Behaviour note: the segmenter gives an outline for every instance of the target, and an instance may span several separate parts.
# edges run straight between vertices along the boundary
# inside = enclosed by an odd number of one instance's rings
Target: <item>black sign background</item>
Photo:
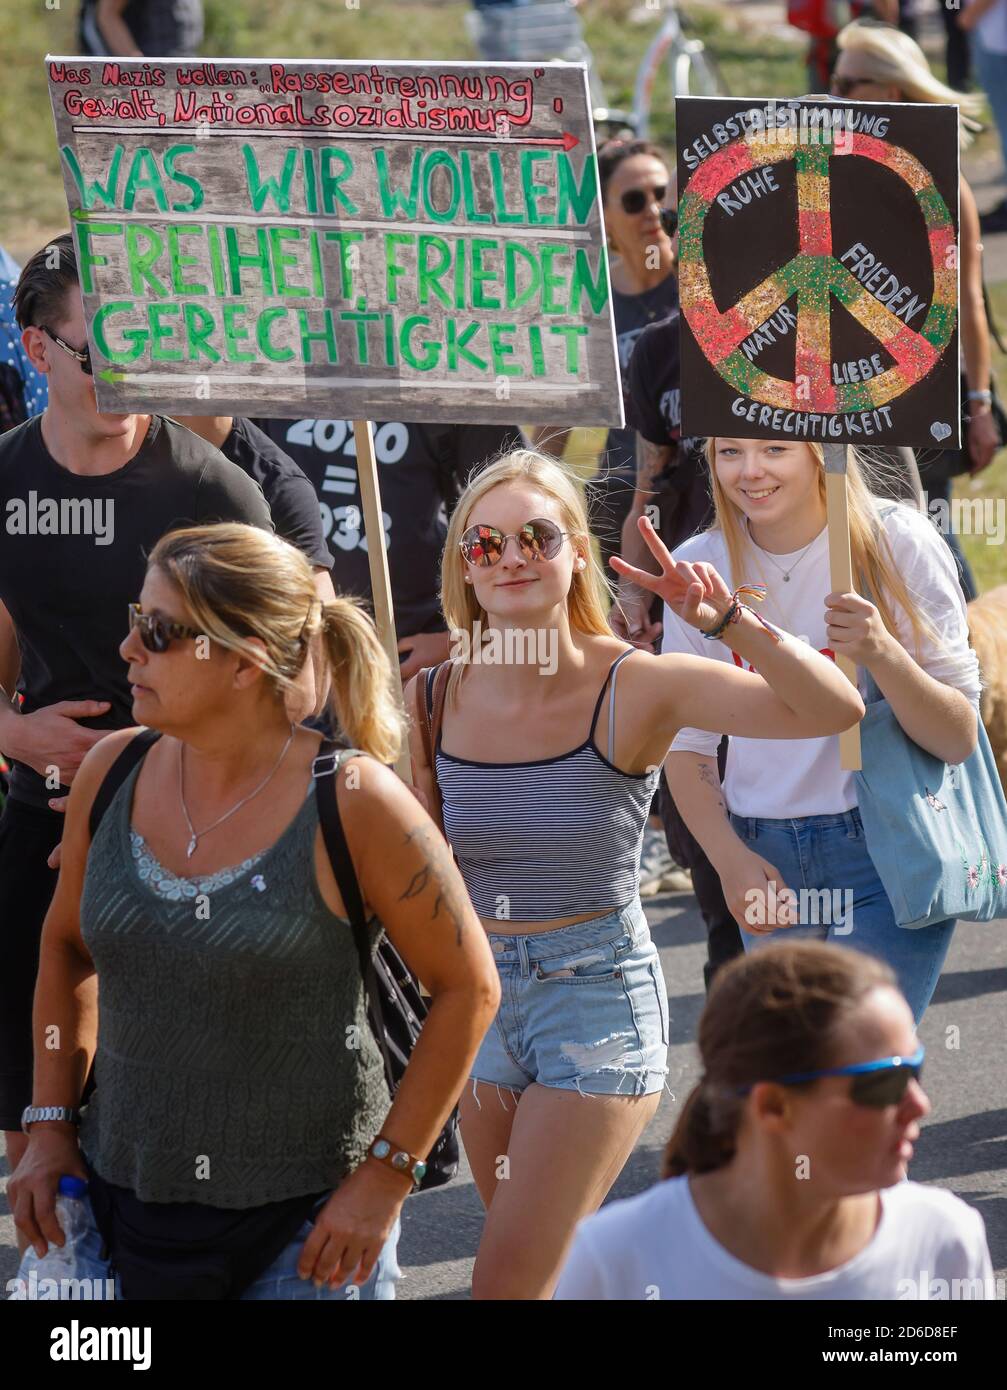
[[[958,126],[956,107],[900,104],[683,98],[677,104],[682,322],[681,351],[683,434],[795,438],[825,442],[952,448],[959,443],[959,385],[957,316]],[[771,280],[759,305],[732,318],[731,308],[793,260],[793,292],[770,312],[781,291]],[[841,111],[849,125],[834,132],[810,117],[825,112],[830,123]],[[798,161],[807,171],[801,178],[806,255],[800,259],[802,217],[798,196]],[[831,291],[823,289],[837,262],[848,272]],[[872,321],[865,326],[840,300],[844,296]],[[725,366],[734,384],[710,363],[734,352]],[[750,379],[758,372],[787,385],[767,385]],[[765,128],[745,143],[761,110]],[[798,338],[805,348],[796,387]],[[901,375],[879,379],[901,359]],[[922,185],[915,192],[902,174]]]

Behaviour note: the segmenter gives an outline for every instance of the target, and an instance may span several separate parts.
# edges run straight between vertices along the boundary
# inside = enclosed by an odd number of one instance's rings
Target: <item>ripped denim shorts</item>
[[[472,1079],[520,1092],[532,1083],[589,1094],[645,1095],[662,1090],[668,1070],[669,1015],[667,993],[659,958],[639,899],[605,916],[547,932],[525,935],[487,934],[499,970],[502,994],[500,1009],[473,1063]]]

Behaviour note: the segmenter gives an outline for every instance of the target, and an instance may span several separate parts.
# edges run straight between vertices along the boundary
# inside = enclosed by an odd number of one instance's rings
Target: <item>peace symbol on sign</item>
[[[886,403],[916,385],[935,367],[952,336],[956,318],[957,270],[946,263],[956,237],[949,212],[929,173],[907,150],[859,133],[833,144],[830,131],[819,131],[820,143],[798,143],[796,128],[754,133],[736,140],[709,158],[693,175],[679,205],[681,309],[703,353],[720,376],[744,396],[775,407],[831,413],[869,409]],[[933,270],[933,298],[921,330],[913,330],[878,300],[833,256],[830,214],[829,157],[860,156],[882,163],[911,187],[925,220]],[[800,252],[722,314],[714,302],[703,256],[703,233],[706,217],[718,193],[729,183],[760,165],[792,159],[796,162]],[[830,379],[830,295],[881,344],[896,364],[870,380],[836,386]],[[798,299],[794,382],[771,376],[744,355],[739,345],[796,292]]]

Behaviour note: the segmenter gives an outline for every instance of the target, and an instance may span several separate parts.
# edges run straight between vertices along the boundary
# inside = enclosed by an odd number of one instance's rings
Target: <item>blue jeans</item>
[[[665,1083],[669,1037],[668,996],[658,953],[638,898],[624,908],[578,924],[527,935],[488,933],[499,972],[503,999],[470,1070],[472,1078],[520,1093],[533,1083],[588,1095],[626,1094],[640,1096],[661,1091]]]
[[[953,919],[917,929],[900,929],[867,848],[860,812],[855,808],[847,812],[785,820],[730,816],[733,828],[748,848],[769,862],[778,872],[777,893],[785,887],[799,894],[800,925],[758,935],[742,931],[746,952],[771,942],[799,939],[826,940],[834,944],[850,946],[880,958],[892,968],[918,1025],[935,990],[956,923]]]
[[[972,54],[979,80],[987,95],[1000,138],[1004,162],[1007,166],[1007,55],[994,52],[984,47],[980,34],[973,30]]]
[[[311,1220],[305,1222],[293,1240],[276,1259],[241,1295],[241,1301],[395,1300],[395,1282],[401,1273],[396,1256],[401,1223],[397,1221],[368,1280],[361,1286],[344,1285],[318,1288],[310,1281],[299,1278],[296,1267],[303,1244],[312,1230]],[[114,1299],[121,1300],[123,1296],[118,1275],[113,1272],[109,1260],[103,1257],[103,1241],[95,1223],[89,1198],[84,1198],[90,1222],[75,1248],[74,1279],[90,1281],[90,1299],[106,1298],[111,1290],[106,1281],[113,1281]],[[19,1278],[27,1282],[23,1271],[19,1270]]]

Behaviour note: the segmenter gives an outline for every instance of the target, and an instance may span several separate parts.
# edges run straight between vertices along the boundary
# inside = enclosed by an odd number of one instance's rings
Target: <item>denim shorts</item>
[[[732,826],[746,846],[774,866],[780,876],[777,893],[785,886],[798,894],[798,905],[803,909],[800,925],[758,934],[742,931],[746,951],[756,950],[770,942],[803,939],[825,940],[864,951],[885,961],[896,974],[900,988],[919,1023],[936,988],[956,923],[953,919],[916,929],[900,928],[867,847],[860,811],[855,808],[845,812],[790,819],[766,819],[730,815]]]
[[[662,1090],[668,1068],[669,1017],[667,993],[658,953],[639,899],[625,907],[595,919],[554,930],[527,935],[489,933],[489,941],[500,973],[502,1003],[473,1063],[472,1079],[520,1092],[533,1083],[588,1094],[644,1095]]]
[[[362,1285],[343,1284],[335,1288],[318,1288],[309,1280],[302,1280],[297,1273],[297,1264],[304,1242],[311,1233],[314,1224],[308,1219],[278,1257],[240,1296],[241,1301],[395,1300],[395,1282],[401,1273],[396,1255],[401,1223],[397,1220],[368,1280]],[[75,1250],[74,1286],[65,1292],[68,1299],[123,1299],[120,1282],[104,1252],[103,1240],[95,1223],[90,1201],[84,1198],[90,1221]],[[27,1289],[30,1298],[32,1285],[20,1269],[17,1287]],[[8,1295],[14,1292],[15,1280],[7,1283]]]

